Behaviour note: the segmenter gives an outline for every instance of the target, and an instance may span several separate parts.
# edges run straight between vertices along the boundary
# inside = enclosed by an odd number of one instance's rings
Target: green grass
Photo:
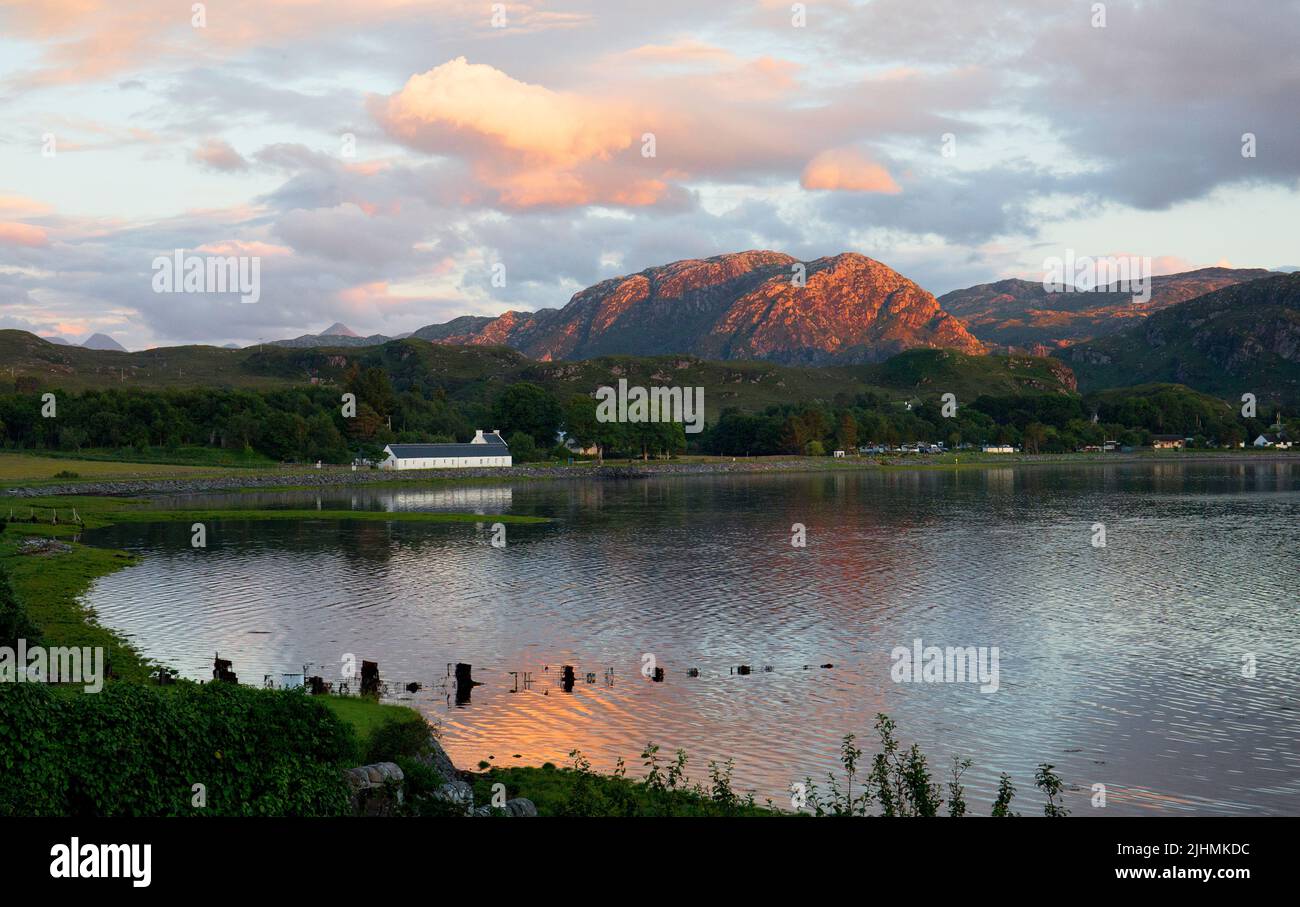
[[[72,526],[17,526],[11,523],[0,537],[0,558],[18,600],[42,634],[42,640],[49,645],[102,647],[114,674],[122,679],[144,681],[152,668],[130,644],[111,630],[100,625],[92,611],[83,604],[82,597],[96,579],[138,562],[127,552],[73,544],[70,552],[46,555],[18,555],[16,549],[22,539],[29,536],[58,537],[71,534]]]
[[[468,523],[500,522],[508,524],[537,524],[549,522],[548,518],[522,515],[510,515],[405,511],[396,511],[289,509],[215,509],[169,510],[143,508],[136,510],[118,510],[113,512],[109,523],[138,523],[171,522],[320,520],[386,522]]]
[[[237,450],[203,446],[151,447],[143,448],[127,447],[114,449],[108,448],[87,448],[76,451],[49,450],[42,452],[42,456],[55,459],[74,460],[86,463],[120,463],[135,466],[178,466],[253,469],[277,468],[278,462],[254,451]]]
[[[413,717],[423,721],[423,716],[409,707],[380,703],[370,698],[327,695],[314,697],[314,701],[321,702],[339,719],[354,729],[362,752],[366,751],[375,732],[386,723],[410,721]]]
[[[558,768],[548,763],[541,767],[520,767],[496,768],[474,775],[475,803],[491,803],[493,784],[505,784],[507,798],[524,797],[533,801],[540,816],[599,815],[604,816],[777,816],[794,814],[741,803],[730,805],[719,803],[703,793],[691,790],[654,790],[641,781],[566,768]]]
[[[111,458],[65,455],[52,452],[39,455],[7,452],[0,454],[0,483],[29,483],[54,479],[60,472],[75,472],[78,478],[85,480],[100,480],[108,478],[177,478],[207,476],[221,473],[210,465],[189,465],[154,462],[148,463]],[[58,479],[57,483],[63,483],[65,479]]]

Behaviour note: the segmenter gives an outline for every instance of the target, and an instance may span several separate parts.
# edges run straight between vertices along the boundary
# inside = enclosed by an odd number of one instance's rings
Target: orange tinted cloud
[[[98,79],[180,58],[218,60],[256,47],[279,44],[340,28],[359,28],[403,19],[450,24],[485,30],[491,28],[488,5],[468,4],[461,0],[227,0],[206,4],[204,27],[193,27],[192,5],[188,0],[0,0],[0,34],[41,44],[40,68],[22,73],[15,81],[26,86],[68,84]],[[589,15],[541,10],[525,0],[513,0],[506,6],[511,34],[575,27],[589,21]]]
[[[48,237],[46,232],[43,228],[19,222],[0,222],[0,244],[17,245],[31,247],[40,247],[48,244]]]
[[[637,206],[657,204],[671,189],[658,166],[640,156],[641,127],[631,106],[608,99],[557,91],[515,79],[494,67],[471,63],[461,57],[410,78],[399,93],[372,101],[371,113],[390,135],[411,146],[431,153],[456,154],[467,160],[477,181],[495,192],[500,203],[508,207],[575,206],[594,204]]]
[[[855,149],[843,148],[824,151],[815,156],[806,166],[801,177],[801,184],[805,189],[816,190],[849,191],[896,194],[902,191],[886,169]]]
[[[476,140],[564,167],[595,158],[606,158],[632,144],[634,129],[618,109],[587,98],[519,81],[490,66],[470,63],[463,56],[410,78],[404,87],[376,110],[379,119],[392,134],[429,150],[442,150],[458,138]]]
[[[48,204],[32,199],[14,194],[0,194],[0,216],[8,215],[22,217],[47,214],[52,210]]]

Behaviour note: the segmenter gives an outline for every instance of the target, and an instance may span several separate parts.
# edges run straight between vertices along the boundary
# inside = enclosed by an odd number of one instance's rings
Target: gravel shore
[[[56,495],[127,496],[158,494],[167,495],[281,488],[350,486],[390,483],[457,482],[465,480],[605,480],[645,478],[650,476],[795,471],[816,471],[851,469],[877,465],[874,460],[834,461],[792,458],[788,460],[744,460],[701,463],[654,463],[597,467],[587,466],[529,466],[390,471],[370,470],[358,471],[336,468],[268,474],[228,475],[199,478],[153,479],[114,479],[10,488],[5,494],[17,498]]]
[[[601,466],[533,465],[456,469],[388,471],[372,470],[355,471],[337,466],[318,470],[287,469],[282,473],[231,474],[201,478],[115,479],[10,488],[5,493],[11,498],[63,495],[123,496],[170,495],[285,488],[350,486],[389,483],[419,484],[426,482],[541,480],[593,481],[647,478],[651,476],[855,471],[882,467],[953,468],[952,462],[938,462],[924,455],[893,456],[886,458],[867,457],[840,459],[803,457],[721,460],[706,462],[655,462]],[[1115,465],[1125,463],[1233,463],[1300,462],[1300,451],[1283,453],[1203,453],[1112,455],[1045,454],[1039,455],[972,456],[962,467],[1029,466],[1047,464],[1080,465]]]

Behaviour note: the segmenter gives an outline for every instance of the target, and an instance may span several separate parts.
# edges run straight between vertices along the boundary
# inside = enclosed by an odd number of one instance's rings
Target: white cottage
[[[496,430],[487,433],[479,429],[469,443],[409,444],[389,444],[384,449],[384,459],[378,463],[380,469],[397,470],[449,468],[507,467],[512,465],[512,457],[508,445]]]

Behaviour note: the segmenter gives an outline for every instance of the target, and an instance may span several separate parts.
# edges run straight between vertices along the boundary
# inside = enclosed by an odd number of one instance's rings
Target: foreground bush
[[[301,692],[261,690],[222,683],[181,683],[165,687],[110,682],[99,694],[54,689],[34,683],[0,685],[0,816],[242,815],[339,815],[348,813],[348,791],[340,771],[356,761],[357,745],[353,730]]]

